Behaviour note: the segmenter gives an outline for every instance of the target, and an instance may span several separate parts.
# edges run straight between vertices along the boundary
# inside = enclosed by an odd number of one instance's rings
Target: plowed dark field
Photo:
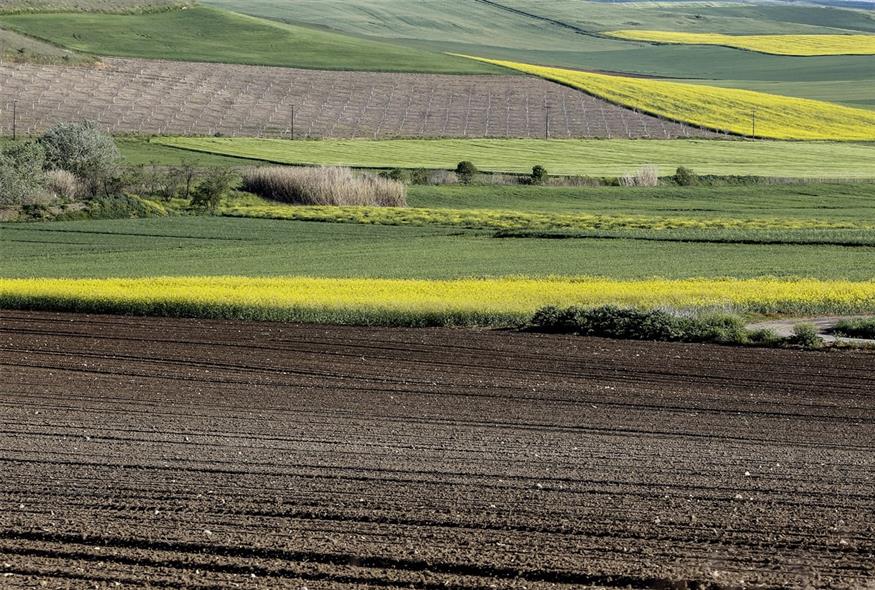
[[[404,330],[0,312],[0,587],[303,588],[737,588],[872,588],[875,577],[875,355],[863,353],[811,353],[440,329]]]

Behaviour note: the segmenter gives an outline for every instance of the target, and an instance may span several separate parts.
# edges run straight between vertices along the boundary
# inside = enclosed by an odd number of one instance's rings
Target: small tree
[[[192,207],[211,211],[215,211],[221,203],[222,198],[226,196],[230,191],[234,189],[237,182],[236,176],[232,170],[227,168],[213,168],[205,175],[192,194],[191,201]]]
[[[0,205],[19,205],[24,203],[27,199],[36,195],[45,188],[47,180],[44,170],[45,155],[43,148],[37,143],[31,142],[13,144],[0,151]]]
[[[74,174],[85,182],[92,195],[96,195],[100,187],[106,187],[110,185],[106,180],[114,175],[120,154],[112,137],[99,129],[95,123],[88,121],[78,123],[65,123],[55,126],[38,139],[45,151],[45,163],[48,168],[65,170]]]
[[[541,165],[537,165],[533,167],[531,177],[533,184],[541,184],[545,182],[548,176],[547,170]]]
[[[468,161],[462,161],[456,166],[455,172],[462,184],[470,184],[475,176],[478,172],[478,170],[472,162]]]
[[[683,166],[677,168],[674,178],[675,182],[680,186],[693,186],[698,184],[698,176],[690,169]]]

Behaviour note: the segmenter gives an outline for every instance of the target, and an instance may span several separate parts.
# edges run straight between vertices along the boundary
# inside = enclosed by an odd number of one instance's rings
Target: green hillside
[[[499,72],[497,68],[487,67],[454,57],[325,31],[310,27],[283,24],[205,7],[131,15],[79,13],[5,15],[0,20],[1,26],[83,53],[112,56],[268,65],[318,69],[460,73]]]

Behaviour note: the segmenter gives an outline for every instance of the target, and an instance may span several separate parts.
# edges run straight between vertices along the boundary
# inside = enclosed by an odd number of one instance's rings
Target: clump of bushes
[[[680,186],[696,186],[699,182],[698,176],[690,169],[682,166],[677,168],[674,178],[675,183]]]
[[[798,346],[809,349],[813,349],[822,347],[824,341],[819,336],[817,328],[813,324],[805,323],[801,323],[793,326],[793,334],[789,339],[789,343]]]
[[[532,170],[531,176],[531,180],[533,184],[542,184],[546,181],[548,177],[548,173],[545,167],[541,165],[535,165]]]
[[[742,344],[748,342],[748,335],[742,319],[734,315],[718,314],[698,316],[681,316],[661,310],[642,310],[608,305],[592,308],[572,307],[568,308],[546,307],[536,312],[531,321],[531,329],[537,331],[625,339],[670,341],[732,343]]]
[[[349,168],[335,167],[313,168],[279,167],[251,168],[243,173],[243,189],[264,197],[288,203],[303,205],[344,205],[401,207],[406,206],[406,187],[402,182],[369,174],[356,174]]]
[[[620,186],[631,187],[657,187],[659,182],[658,168],[652,165],[648,165],[640,168],[633,173],[629,172],[619,177],[618,182]]]
[[[854,338],[875,339],[875,318],[862,318],[850,320],[842,320],[834,327],[833,332],[835,335]]]
[[[47,179],[44,171],[45,161],[45,153],[42,147],[34,142],[27,142],[7,146],[0,150],[0,205],[22,205],[44,193],[47,183]]]
[[[62,170],[73,174],[85,183],[86,189],[91,196],[96,196],[102,187],[108,197],[110,182],[117,174],[117,165],[120,159],[120,154],[112,136],[101,131],[95,123],[88,121],[77,123],[61,123],[48,131],[37,140],[45,153],[45,165],[48,170]]]
[[[460,161],[454,171],[457,176],[459,181],[463,184],[470,184],[478,173],[477,167],[471,161]]]
[[[206,173],[192,193],[191,198],[191,206],[195,208],[212,212],[217,210],[223,198],[236,188],[239,183],[237,176],[231,169],[225,168],[213,168]]]

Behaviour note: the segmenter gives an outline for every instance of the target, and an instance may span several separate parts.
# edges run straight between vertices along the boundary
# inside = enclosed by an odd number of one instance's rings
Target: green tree
[[[38,140],[45,152],[45,163],[47,168],[65,170],[74,174],[84,181],[92,196],[96,195],[102,186],[108,193],[109,180],[116,174],[120,154],[112,136],[101,131],[94,122],[87,121],[76,123],[62,123],[49,130]]]

